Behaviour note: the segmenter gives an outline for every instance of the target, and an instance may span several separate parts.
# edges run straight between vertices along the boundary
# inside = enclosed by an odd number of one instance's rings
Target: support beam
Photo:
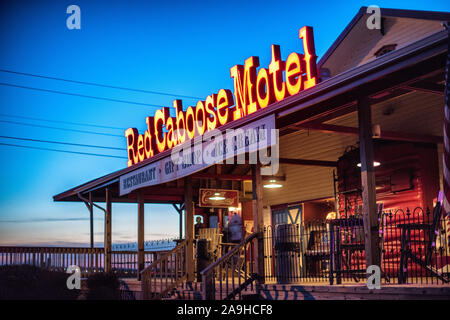
[[[360,147],[361,170],[362,192],[363,214],[365,241],[365,248],[366,266],[375,265],[380,266],[380,251],[379,247],[377,210],[376,197],[376,186],[374,169],[373,164],[374,159],[373,154],[372,128],[371,117],[371,108],[369,98],[363,97],[358,100],[358,115]]]
[[[94,248],[94,224],[93,209],[94,207],[92,203],[92,194],[93,193],[89,192],[89,204],[88,208],[90,213],[90,248]]]
[[[261,165],[259,163],[257,164],[251,165],[252,177],[252,183],[253,197],[252,201],[253,209],[254,232],[258,233],[258,239],[255,250],[255,255],[256,271],[259,277],[258,278],[259,283],[264,283],[265,276],[264,271],[264,261],[263,232],[264,228],[263,221],[263,209],[262,196],[263,192],[262,187]]]
[[[305,166],[314,166],[331,167],[333,168],[337,166],[337,162],[335,161],[316,160],[302,159],[281,158],[279,158],[279,163],[282,164],[302,165]]]
[[[138,257],[138,266],[137,279],[139,280],[141,279],[140,274],[140,272],[144,270],[145,266],[145,259],[144,248],[145,244],[144,231],[144,217],[145,213],[144,206],[145,202],[143,197],[142,192],[138,192],[138,226],[137,235]]]
[[[202,179],[221,180],[231,180],[240,181],[247,180],[251,180],[251,176],[243,175],[223,174],[219,175],[215,173],[197,173],[192,176],[193,179]]]
[[[183,225],[182,220],[183,222],[183,210],[180,210],[179,215],[179,238],[180,240],[183,239]]]
[[[181,203],[178,208],[177,204],[174,203],[172,204],[175,209],[179,215],[179,238],[181,241],[182,237],[182,220],[183,214],[182,216],[183,210]]]
[[[187,241],[186,254],[186,270],[187,282],[191,282],[194,281],[194,226],[194,206],[192,194],[192,188],[191,177],[184,178],[184,186],[185,194],[184,198],[185,204],[185,236]]]
[[[445,87],[442,85],[430,82],[424,81],[419,81],[421,82],[412,83],[404,87],[406,89],[410,90],[423,92],[436,94],[441,95],[443,96]]]
[[[111,220],[112,212],[111,191],[106,187],[106,206],[105,219],[104,242],[105,255],[104,260],[104,268],[105,272],[111,272],[112,270],[111,258],[112,244],[112,239],[111,235],[112,231],[112,224],[111,226],[112,218]]]
[[[198,173],[200,174],[195,174],[191,177],[194,179],[203,179],[220,180],[249,181],[253,180],[252,179],[252,175],[230,175],[224,174],[204,173]],[[269,180],[274,178],[273,176],[263,176],[262,179],[265,180]],[[285,181],[285,176],[280,176],[275,178],[277,178],[277,179]],[[299,159],[287,159],[290,160],[294,160],[294,161],[298,160],[303,161]],[[316,160],[303,160],[306,161],[312,161],[314,162]],[[314,165],[312,164],[307,164],[310,165]],[[219,186],[216,187],[219,189]],[[295,163],[298,164],[300,163]]]
[[[388,140],[401,141],[415,142],[436,143],[443,143],[443,138],[439,136],[418,134],[408,133],[396,132],[381,130],[380,136],[376,138]],[[359,135],[359,129],[354,127],[343,126],[339,125],[329,124],[310,123],[310,124],[297,125],[296,127],[300,130],[301,129],[306,129],[313,130],[326,133],[335,133],[347,135],[355,136]]]

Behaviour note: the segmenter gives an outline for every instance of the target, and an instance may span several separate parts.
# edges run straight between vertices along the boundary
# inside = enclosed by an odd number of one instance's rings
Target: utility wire
[[[82,130],[65,128],[49,126],[43,125],[35,124],[5,120],[1,120],[0,118],[0,122],[5,123],[20,125],[35,127],[43,128],[60,130],[64,131],[68,131],[81,133],[92,134],[117,137],[124,138],[126,137],[123,135],[119,135],[106,133],[91,131]]]
[[[197,97],[192,96],[182,95],[169,93],[157,91],[151,91],[139,89],[136,89],[125,87],[108,85],[90,82],[73,80],[55,77],[40,75],[29,73],[15,71],[3,69],[0,69],[0,72],[29,76],[48,79],[68,82],[93,86],[109,88],[139,92],[159,95],[170,96],[181,98],[184,98],[200,100],[202,99]]]
[[[161,105],[150,104],[132,101],[122,100],[103,97],[93,96],[81,94],[73,93],[62,91],[46,89],[26,86],[2,82],[0,82],[0,85],[6,86],[26,89],[40,91],[65,95],[81,97],[86,98],[116,102],[130,104],[145,106],[156,107],[160,108],[165,106]]]
[[[33,149],[48,151],[52,151],[59,152],[76,154],[93,156],[106,157],[114,158],[127,159],[127,157],[118,156],[103,154],[92,153],[80,152],[65,150],[54,149],[38,147],[12,144],[4,143],[0,143],[0,145],[5,146],[17,147]]]
[[[98,128],[111,129],[126,131],[125,130],[124,128],[115,127],[113,126],[97,125],[85,123],[74,122],[58,120],[52,120],[40,118],[31,117],[7,114],[0,113],[0,116],[5,117],[22,119],[40,121],[54,123],[59,123],[72,125],[83,126],[94,127]]]
[[[124,148],[112,147],[95,145],[83,144],[64,142],[55,141],[25,138],[17,137],[5,136],[1,136],[0,134],[0,138],[27,141],[37,142],[48,143],[66,145],[76,146],[83,147],[98,148],[114,150],[126,151],[126,149]]]

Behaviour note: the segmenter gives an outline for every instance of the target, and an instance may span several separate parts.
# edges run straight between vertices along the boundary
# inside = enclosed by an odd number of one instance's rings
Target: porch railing
[[[60,271],[65,272],[69,266],[74,265],[80,267],[81,272],[84,277],[91,273],[104,271],[104,248],[79,248],[57,247],[28,247],[0,246],[0,265],[21,265],[26,264],[48,269],[52,271]],[[137,251],[114,251],[111,253],[112,271],[122,277],[137,276]],[[146,267],[157,260],[161,256],[168,252],[166,251],[144,251]]]
[[[187,241],[185,240],[180,244],[145,268],[141,273],[142,288],[144,299],[148,299],[155,300],[160,299],[167,295],[172,290],[182,283],[186,278],[186,251]]]
[[[366,281],[366,269],[364,239],[364,230],[362,217],[357,215],[344,219],[338,219],[293,225],[283,232],[270,226],[264,228],[265,283],[313,283],[320,282],[333,284],[362,282]],[[381,282],[385,284],[448,284],[450,277],[450,217],[440,216],[439,221],[430,209],[424,210],[418,207],[412,210],[408,209],[387,210],[381,213],[379,217],[379,247],[381,258]]]
[[[246,238],[239,244],[237,244],[233,247],[219,259],[210,265],[205,269],[201,271],[202,283],[202,298],[205,300],[229,300],[237,298],[242,299],[242,292],[253,292],[254,286],[253,282],[257,279],[254,257],[255,243],[258,239],[258,234],[254,233]]]

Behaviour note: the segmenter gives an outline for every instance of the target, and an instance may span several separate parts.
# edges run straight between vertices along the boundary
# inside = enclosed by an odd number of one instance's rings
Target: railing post
[[[44,256],[43,249],[40,249],[40,267],[43,268],[44,268]]]
[[[213,272],[207,272],[203,274],[202,275],[202,299],[205,300],[215,300],[215,285],[214,281]]]

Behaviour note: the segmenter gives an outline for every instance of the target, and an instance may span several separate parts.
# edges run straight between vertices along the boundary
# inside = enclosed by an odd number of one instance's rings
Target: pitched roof
[[[444,21],[450,21],[450,12],[427,11],[398,9],[380,8],[382,18],[383,17],[387,17],[410,18],[427,20]],[[320,68],[336,49],[346,37],[361,18],[362,17],[367,14],[367,7],[363,6],[359,10],[350,22],[333,43],[330,47],[320,59],[318,63],[318,67]]]

